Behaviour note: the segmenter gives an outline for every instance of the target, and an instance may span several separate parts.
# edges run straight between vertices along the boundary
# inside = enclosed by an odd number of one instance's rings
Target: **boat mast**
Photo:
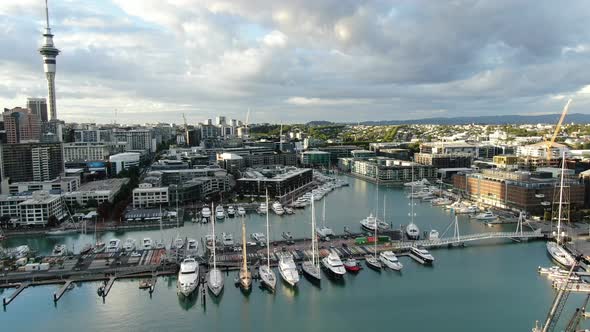
[[[215,213],[212,212],[211,215],[212,224],[213,240],[212,238],[213,246],[213,269],[216,270],[216,245],[215,226]],[[212,210],[210,211],[215,211],[214,204],[213,202],[211,208]]]
[[[383,202],[384,200],[383,205],[383,222],[386,223],[386,198],[384,193]]]
[[[326,222],[325,224],[326,218],[326,202],[327,198],[326,197],[323,201],[323,205],[322,220],[323,225],[324,229],[326,226]]]
[[[561,171],[560,188],[559,200],[558,213],[557,236],[557,237],[556,241],[559,246],[560,241],[560,227],[562,214],[563,194],[564,181],[565,167],[565,150],[563,151],[562,160],[562,167]]]
[[[316,253],[315,242],[316,238],[315,231],[315,213],[314,198],[312,193],[311,198],[312,218],[312,236],[311,240],[312,248],[312,264],[315,268],[316,264]]]
[[[266,188],[266,203],[267,207],[266,216],[266,236],[267,244],[266,242],[267,250],[267,266],[270,271],[270,254],[269,239],[270,235],[269,230],[269,211],[268,206],[269,202],[268,197],[268,188]]]
[[[377,234],[378,224],[378,220],[376,217],[374,227],[374,258],[377,259]]]
[[[247,270],[247,260],[246,245],[245,226],[244,218],[242,215],[241,219],[242,223],[242,248],[243,260],[243,264],[242,268],[245,273]]]
[[[160,227],[161,243],[164,244],[163,228],[162,221],[162,208],[160,203],[160,221],[159,225]]]

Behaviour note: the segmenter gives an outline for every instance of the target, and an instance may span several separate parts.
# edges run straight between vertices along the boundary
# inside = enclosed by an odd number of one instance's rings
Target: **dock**
[[[71,280],[67,280],[63,286],[56,292],[53,294],[53,298],[54,302],[58,302],[65,293],[69,288],[73,281]]]
[[[102,293],[102,297],[105,298],[109,293],[114,283],[117,278],[115,276],[111,276],[106,283],[106,284]]]
[[[9,304],[25,289],[31,285],[31,282],[25,282],[20,284],[19,284],[14,292],[7,298],[3,298],[3,306],[5,307]]]

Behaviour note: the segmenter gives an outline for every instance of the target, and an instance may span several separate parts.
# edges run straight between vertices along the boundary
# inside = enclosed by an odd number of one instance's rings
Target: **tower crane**
[[[562,111],[562,113],[558,122],[556,126],[553,134],[550,140],[545,139],[546,152],[547,164],[548,165],[550,164],[551,156],[551,150],[559,133],[564,119],[569,109],[572,99],[568,99],[568,100]]]

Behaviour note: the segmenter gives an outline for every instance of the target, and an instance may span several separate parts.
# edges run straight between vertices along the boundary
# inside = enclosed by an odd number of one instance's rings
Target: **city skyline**
[[[574,97],[574,113],[590,113],[586,74],[590,37],[583,24],[590,16],[582,1],[569,2],[567,7],[554,3],[530,5],[526,2],[470,1],[456,2],[451,6],[426,2],[375,2],[317,3],[306,1],[280,5],[272,2],[208,1],[102,1],[91,4],[56,0],[50,2],[54,43],[60,46],[60,74],[56,79],[60,119],[67,121],[107,123],[115,121],[123,123],[167,121],[181,124],[183,111],[191,124],[225,113],[230,118],[244,119],[249,107],[251,111],[251,123],[262,122],[288,123],[321,120],[349,122],[372,120],[393,120],[498,114],[535,114],[558,113],[565,98]],[[25,105],[28,97],[47,97],[47,84],[40,65],[37,51],[45,22],[45,4],[43,0],[9,1],[0,3],[2,44],[13,51],[0,55],[0,71],[6,79],[0,92],[0,102],[6,109]]]

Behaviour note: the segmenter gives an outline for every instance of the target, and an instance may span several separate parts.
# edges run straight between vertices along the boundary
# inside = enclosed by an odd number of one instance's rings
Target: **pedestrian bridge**
[[[424,248],[453,245],[459,245],[468,242],[472,242],[493,239],[510,239],[518,241],[521,240],[527,240],[533,238],[540,238],[544,237],[544,235],[539,228],[538,230],[524,232],[520,231],[514,232],[489,232],[459,236],[458,234],[452,237],[442,238],[430,240],[420,240],[408,242],[402,242],[396,247],[400,249],[408,249],[415,246],[426,247]]]

